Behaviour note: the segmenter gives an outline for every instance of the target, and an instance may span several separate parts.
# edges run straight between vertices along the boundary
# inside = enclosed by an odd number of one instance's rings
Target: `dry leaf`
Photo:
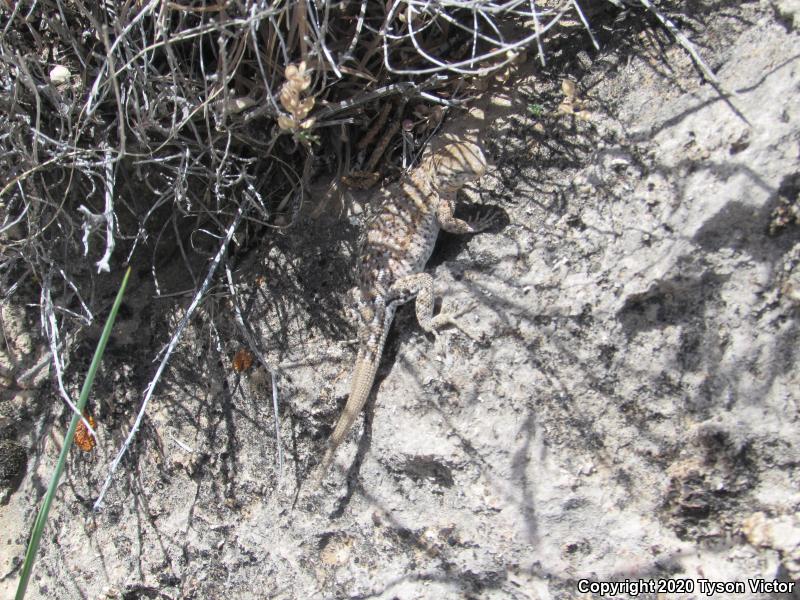
[[[232,364],[234,371],[239,373],[247,370],[252,367],[254,360],[253,354],[246,349],[241,349],[233,356]]]
[[[85,452],[90,452],[95,447],[96,443],[94,436],[89,431],[82,420],[78,424],[74,434],[74,442],[79,448]],[[84,410],[83,416],[92,428],[93,430],[96,426],[96,423],[93,417]]]
[[[296,121],[291,117],[283,115],[278,115],[278,124],[281,129],[288,130],[294,129]]]

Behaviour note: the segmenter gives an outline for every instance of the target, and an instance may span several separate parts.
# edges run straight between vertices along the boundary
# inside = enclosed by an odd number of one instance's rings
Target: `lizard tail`
[[[336,451],[354,422],[362,410],[369,396],[374,381],[378,366],[380,354],[373,358],[362,358],[357,361],[352,377],[350,394],[346,405],[329,440],[327,449],[320,466],[319,476],[320,480],[324,476],[333,460]]]
[[[348,431],[366,403],[373,385],[383,350],[395,312],[396,305],[392,303],[386,306],[381,319],[373,331],[378,334],[370,337],[360,348],[353,372],[349,397],[346,405],[329,440],[325,454],[321,462],[314,481],[313,487],[318,488],[333,460],[338,447],[344,439]]]

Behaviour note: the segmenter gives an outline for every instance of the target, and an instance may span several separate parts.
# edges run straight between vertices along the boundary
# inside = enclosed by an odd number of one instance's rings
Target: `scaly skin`
[[[452,315],[445,312],[433,317],[433,279],[422,270],[430,256],[440,229],[455,233],[475,233],[490,225],[491,221],[485,220],[474,224],[453,217],[455,193],[468,182],[476,180],[486,172],[486,161],[479,147],[471,142],[461,141],[448,144],[426,159],[408,176],[384,192],[387,200],[367,229],[366,242],[361,252],[358,281],[359,349],[352,376],[348,401],[330,438],[316,478],[317,482],[321,481],[333,461],[337,449],[366,403],[372,388],[385,343],[397,306],[415,298],[417,319],[424,330],[436,334],[439,327],[454,322]]]

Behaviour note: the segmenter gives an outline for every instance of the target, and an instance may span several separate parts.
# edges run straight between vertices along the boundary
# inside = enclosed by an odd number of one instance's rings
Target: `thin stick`
[[[541,36],[541,26],[534,0],[530,0],[531,13],[533,18],[534,26],[534,30],[537,35],[536,38],[537,45],[540,61],[543,67],[546,66],[546,63]]]
[[[113,199],[114,195],[114,163],[113,163],[110,149],[106,149],[105,154],[106,159],[105,168],[105,206],[103,216],[106,223],[106,248],[103,257],[96,264],[99,273],[110,271],[109,261],[111,257],[115,244],[114,237],[114,229],[115,219]]]
[[[601,49],[592,31],[590,26],[577,1],[578,0],[572,0],[573,5],[590,37],[592,43],[596,50]]]
[[[232,295],[235,318],[237,325],[247,340],[249,347],[263,367],[270,372],[272,380],[275,433],[278,456],[279,468],[279,480],[282,479],[283,471],[283,453],[280,435],[276,372],[274,368],[268,363],[255,340],[249,327],[244,320],[242,315],[237,291],[234,285],[231,270],[226,260],[225,266],[225,270],[228,287]]]
[[[690,55],[696,64],[708,81],[719,85],[719,80],[703,60],[692,43],[680,30],[673,22],[657,10],[649,0],[639,0],[641,4],[647,8],[668,30],[675,38],[678,42]]]
[[[55,317],[51,296],[51,284],[52,278],[49,273],[42,287],[41,296],[42,326],[50,345],[50,352],[53,362],[59,393],[62,398],[72,411],[87,428],[90,433],[97,439],[97,434],[79,409],[71,400],[65,388],[63,381],[63,369],[58,351],[60,345],[58,326]]]
[[[205,279],[190,304],[172,336],[155,374],[146,389],[142,403],[134,423],[120,450],[112,462],[107,476],[93,507],[95,511],[102,510],[103,500],[118,467],[139,428],[149,402],[155,390],[157,384],[182,333],[203,297],[211,282],[218,266],[222,259],[248,205],[247,203],[242,203],[226,233],[225,237],[207,272]]]

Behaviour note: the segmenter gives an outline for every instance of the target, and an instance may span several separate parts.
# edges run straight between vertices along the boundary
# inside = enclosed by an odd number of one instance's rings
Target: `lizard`
[[[328,441],[325,453],[314,481],[316,487],[321,483],[348,431],[364,407],[372,388],[388,333],[398,306],[415,298],[416,317],[423,330],[438,336],[437,329],[446,324],[456,324],[453,314],[442,311],[434,317],[433,277],[423,270],[432,252],[440,229],[453,233],[464,234],[480,232],[493,223],[491,217],[470,222],[454,217],[456,193],[467,183],[478,179],[486,172],[487,162],[479,146],[469,141],[455,141],[444,146],[421,161],[419,165],[397,183],[384,189],[385,201],[367,227],[365,241],[359,255],[355,298],[359,345],[350,383],[350,393],[345,407]]]

